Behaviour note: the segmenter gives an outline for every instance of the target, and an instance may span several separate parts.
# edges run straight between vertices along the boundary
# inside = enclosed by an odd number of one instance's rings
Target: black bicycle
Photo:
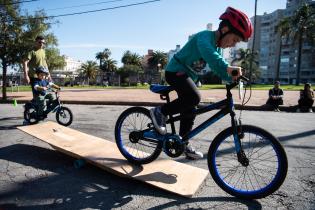
[[[24,119],[27,125],[28,124],[35,124],[39,122],[40,120],[44,120],[50,112],[55,113],[56,111],[56,121],[60,124],[64,126],[68,126],[72,123],[73,119],[73,115],[70,109],[66,107],[63,106],[60,101],[59,91],[49,88],[47,91],[55,92],[56,98],[52,103],[47,105],[42,115],[39,115],[38,110],[38,105],[34,99],[33,99],[29,102],[28,102],[23,106],[25,107],[24,112]]]
[[[184,152],[187,141],[229,113],[231,117],[231,127],[225,129],[216,136],[210,145],[207,156],[209,170],[215,182],[226,192],[234,196],[247,199],[254,199],[266,197],[274,192],[281,186],[285,179],[287,172],[288,165],[287,158],[285,151],[275,136],[263,129],[252,125],[242,125],[241,120],[236,118],[236,114],[234,111],[234,104],[231,89],[239,85],[241,93],[242,87],[242,81],[247,81],[249,80],[242,76],[237,81],[226,85],[227,96],[224,100],[194,110],[194,114],[199,115],[215,109],[220,109],[217,113],[196,127],[186,135],[182,137],[176,134],[174,122],[178,121],[188,115],[168,116],[167,124],[171,126],[171,132],[161,136],[154,128],[148,109],[141,107],[131,107],[124,111],[119,117],[116,123],[115,130],[115,135],[116,143],[120,151],[125,158],[132,163],[137,164],[146,164],[155,160],[163,150],[169,157],[178,157]],[[160,94],[160,98],[168,103],[170,102],[169,93],[174,90],[169,86],[155,85],[151,85],[150,90],[155,93]]]

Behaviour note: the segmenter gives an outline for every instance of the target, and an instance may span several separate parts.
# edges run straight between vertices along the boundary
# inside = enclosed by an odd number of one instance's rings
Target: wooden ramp
[[[158,159],[149,164],[138,166],[133,165],[126,161],[119,151],[115,143],[107,140],[90,135],[65,127],[53,122],[40,123],[40,124],[19,127],[17,128],[49,144],[55,149],[70,156],[80,159],[84,159],[88,162],[109,172],[117,175],[136,179],[157,187],[186,197],[192,197],[204,180],[208,174],[207,170],[202,169],[168,159]]]

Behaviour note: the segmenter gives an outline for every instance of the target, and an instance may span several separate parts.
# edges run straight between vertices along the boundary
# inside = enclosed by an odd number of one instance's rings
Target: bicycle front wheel
[[[149,140],[142,137],[140,132],[151,127],[149,126],[152,122],[150,115],[149,110],[142,107],[131,107],[124,111],[119,117],[116,123],[115,130],[115,135],[116,143],[122,155],[130,162],[136,164],[146,164],[151,162],[157,158],[160,154],[162,150],[162,143],[158,140],[153,139]]]
[[[231,195],[245,199],[256,199],[265,197],[273,193],[281,186],[285,179],[287,172],[288,164],[286,154],[283,148],[276,137],[261,128],[249,125],[243,125],[242,129],[244,133],[244,137],[241,141],[241,145],[245,155],[248,160],[248,164],[241,164],[238,160],[235,148],[233,133],[233,129],[231,127],[224,130],[215,138],[210,147],[208,153],[208,166],[211,174],[215,182],[225,191]]]
[[[72,123],[73,119],[73,115],[71,110],[69,108],[65,107],[62,107],[58,109],[56,113],[56,119],[58,123],[64,126],[68,126]]]

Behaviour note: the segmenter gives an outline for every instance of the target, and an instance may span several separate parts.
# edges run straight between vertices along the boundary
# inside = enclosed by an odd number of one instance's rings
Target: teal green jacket
[[[176,55],[179,60],[182,63],[178,63],[174,58],[171,59],[166,68],[166,71],[173,72],[184,72],[195,81],[197,81],[198,77],[197,73],[184,66],[186,65],[191,66],[189,67],[194,68],[194,64],[198,63],[201,59],[205,61],[216,75],[218,75],[221,79],[229,81],[231,78],[227,73],[228,64],[222,56],[221,54],[222,52],[221,48],[217,48],[215,38],[215,32],[206,30],[207,31],[202,31],[194,35]]]

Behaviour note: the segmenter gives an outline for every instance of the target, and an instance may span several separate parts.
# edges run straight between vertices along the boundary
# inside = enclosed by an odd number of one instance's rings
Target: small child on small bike
[[[42,118],[48,117],[47,116],[44,112],[45,107],[49,107],[53,102],[56,98],[54,94],[47,92],[47,89],[51,87],[59,90],[60,88],[59,86],[52,83],[45,79],[49,75],[49,73],[48,69],[42,66],[39,66],[36,70],[37,78],[35,78],[33,85],[34,85],[33,89],[33,93],[35,101],[38,106],[38,115],[43,117]],[[46,100],[48,100],[47,104],[45,104]]]
[[[155,129],[162,135],[166,134],[166,125],[167,115],[191,113],[194,108],[199,104],[201,97],[199,92],[195,83],[198,78],[198,73],[207,62],[214,73],[224,80],[237,79],[242,73],[240,67],[230,66],[221,55],[222,48],[234,47],[238,42],[247,41],[251,36],[253,31],[251,22],[247,16],[242,12],[229,6],[224,13],[220,17],[221,22],[217,31],[202,31],[194,35],[185,45],[170,61],[165,70],[165,78],[168,84],[174,88],[177,93],[178,98],[169,103],[162,106],[151,109],[150,113]],[[194,123],[195,116],[180,120],[180,127],[179,134],[182,138],[186,134],[191,131]],[[185,152],[187,158],[192,159],[198,159],[203,157],[202,153],[194,149],[191,145],[187,145]],[[238,76],[232,76],[232,71],[238,71]]]

